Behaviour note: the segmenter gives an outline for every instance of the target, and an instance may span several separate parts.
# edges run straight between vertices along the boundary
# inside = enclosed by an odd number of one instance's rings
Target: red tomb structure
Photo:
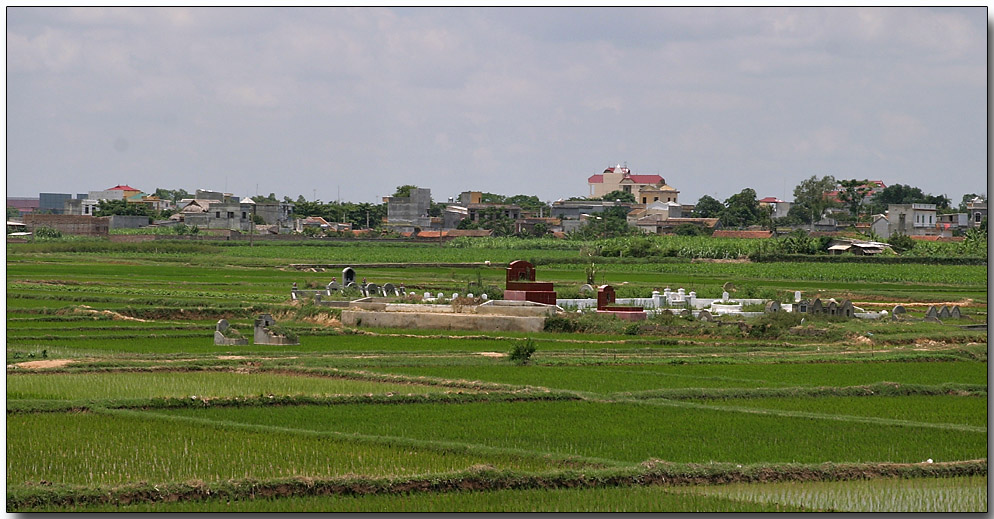
[[[616,295],[614,289],[609,285],[603,285],[599,287],[597,295],[597,313],[609,313],[617,316],[617,318],[634,321],[644,320],[648,317],[643,307],[637,306],[614,306],[616,299]]]
[[[529,261],[517,260],[510,263],[506,270],[506,282],[504,296],[504,300],[528,301],[551,305],[556,305],[557,295],[553,288],[553,282],[535,282],[535,268]]]

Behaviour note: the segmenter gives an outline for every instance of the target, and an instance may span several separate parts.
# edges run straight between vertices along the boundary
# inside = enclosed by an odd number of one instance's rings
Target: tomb
[[[702,310],[698,312],[697,319],[701,321],[708,322],[712,322],[713,318],[712,314],[707,310]]]
[[[766,304],[765,309],[765,313],[776,313],[781,311],[781,305],[779,301],[773,300],[775,301],[770,301]]]
[[[951,315],[948,305],[942,305],[939,309],[938,314],[938,318],[941,319],[946,319],[952,316]]]
[[[354,269],[347,267],[342,270],[342,278],[344,286],[349,286],[350,284],[354,284],[356,280],[356,275]]]
[[[217,322],[214,334],[214,345],[247,345],[248,343],[247,339],[241,336],[235,329],[231,328],[227,320],[226,319],[222,319]]]
[[[273,345],[294,345],[299,344],[296,338],[291,338],[281,334],[275,334],[270,328],[276,327],[276,322],[270,314],[260,314],[256,319],[254,323],[254,344]]]
[[[551,282],[535,282],[535,268],[529,261],[517,260],[510,263],[506,270],[506,277],[504,299],[511,301],[528,301],[556,306],[557,295]]]
[[[617,316],[618,318],[632,321],[645,320],[647,315],[643,307],[637,306],[617,306],[615,290],[609,285],[603,285],[599,287],[597,295],[597,313],[608,313]]]
[[[953,318],[958,319],[962,318],[961,312],[959,307],[957,306],[953,306],[950,310],[950,317]]]

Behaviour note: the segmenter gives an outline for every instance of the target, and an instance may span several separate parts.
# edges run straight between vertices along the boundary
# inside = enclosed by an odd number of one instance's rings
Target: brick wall
[[[23,217],[28,232],[34,233],[37,228],[46,227],[55,229],[65,234],[103,236],[109,234],[109,217],[98,217],[71,215],[52,215],[46,214],[40,215],[30,214]]]

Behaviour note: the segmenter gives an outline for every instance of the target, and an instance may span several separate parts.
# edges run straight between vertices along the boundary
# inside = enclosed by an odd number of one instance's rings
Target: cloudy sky
[[[155,188],[214,189],[245,195],[276,193],[280,197],[377,202],[403,183],[429,187],[437,201],[467,190],[536,195],[545,201],[588,194],[587,176],[624,162],[637,174],[660,174],[691,204],[704,194],[723,199],[749,186],[762,196],[792,197],[793,186],[814,174],[915,185],[958,202],[965,192],[987,192],[987,14],[985,8],[547,8],[212,8],[7,8],[7,195],[36,197],[39,192],[83,193],[125,183],[151,193]]]

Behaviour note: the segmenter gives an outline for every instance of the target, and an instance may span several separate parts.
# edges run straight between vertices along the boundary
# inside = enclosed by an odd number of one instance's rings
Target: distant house
[[[36,197],[7,197],[6,202],[6,207],[17,209],[21,215],[31,214],[39,209],[40,199]]]
[[[889,204],[887,213],[888,227],[888,237],[900,234],[911,236],[916,235],[936,235],[941,234],[936,226],[937,220],[936,204],[914,204]]]
[[[987,204],[987,200],[977,197],[966,203],[967,213],[969,218],[970,226],[975,227],[979,226],[983,219],[987,217],[988,213]]]
[[[781,200],[775,197],[766,197],[757,201],[761,208],[771,207],[773,209],[772,218],[782,218],[787,216],[792,205],[792,203]]]
[[[631,207],[632,204],[613,201],[587,200],[559,200],[551,203],[551,217],[563,220],[580,220],[582,215],[591,215],[602,212],[607,209],[618,206]]]
[[[428,213],[431,203],[430,188],[413,188],[407,197],[383,197],[383,202],[387,204],[387,218],[386,225],[388,229],[397,232],[409,232],[418,229],[428,229],[431,225],[431,220]]]
[[[593,198],[599,198],[614,191],[621,191],[632,194],[637,202],[646,203],[654,201],[677,201],[678,190],[666,185],[664,178],[657,174],[641,175],[633,175],[627,166],[618,165],[606,169],[600,174],[591,175],[588,179],[589,196]],[[646,194],[642,195],[644,189]]]
[[[31,214],[24,216],[24,223],[28,232],[35,233],[38,228],[46,227],[54,229],[66,234],[96,236],[109,235],[110,224],[109,217],[99,217],[71,215]]]
[[[852,253],[858,255],[875,255],[891,249],[890,245],[886,243],[842,238],[836,238],[829,243],[828,252],[832,254]]]
[[[639,229],[652,234],[670,234],[679,226],[685,224],[689,224],[697,226],[709,232],[722,228],[718,218],[667,218],[660,214],[653,215],[648,215],[637,220],[636,225]]]

